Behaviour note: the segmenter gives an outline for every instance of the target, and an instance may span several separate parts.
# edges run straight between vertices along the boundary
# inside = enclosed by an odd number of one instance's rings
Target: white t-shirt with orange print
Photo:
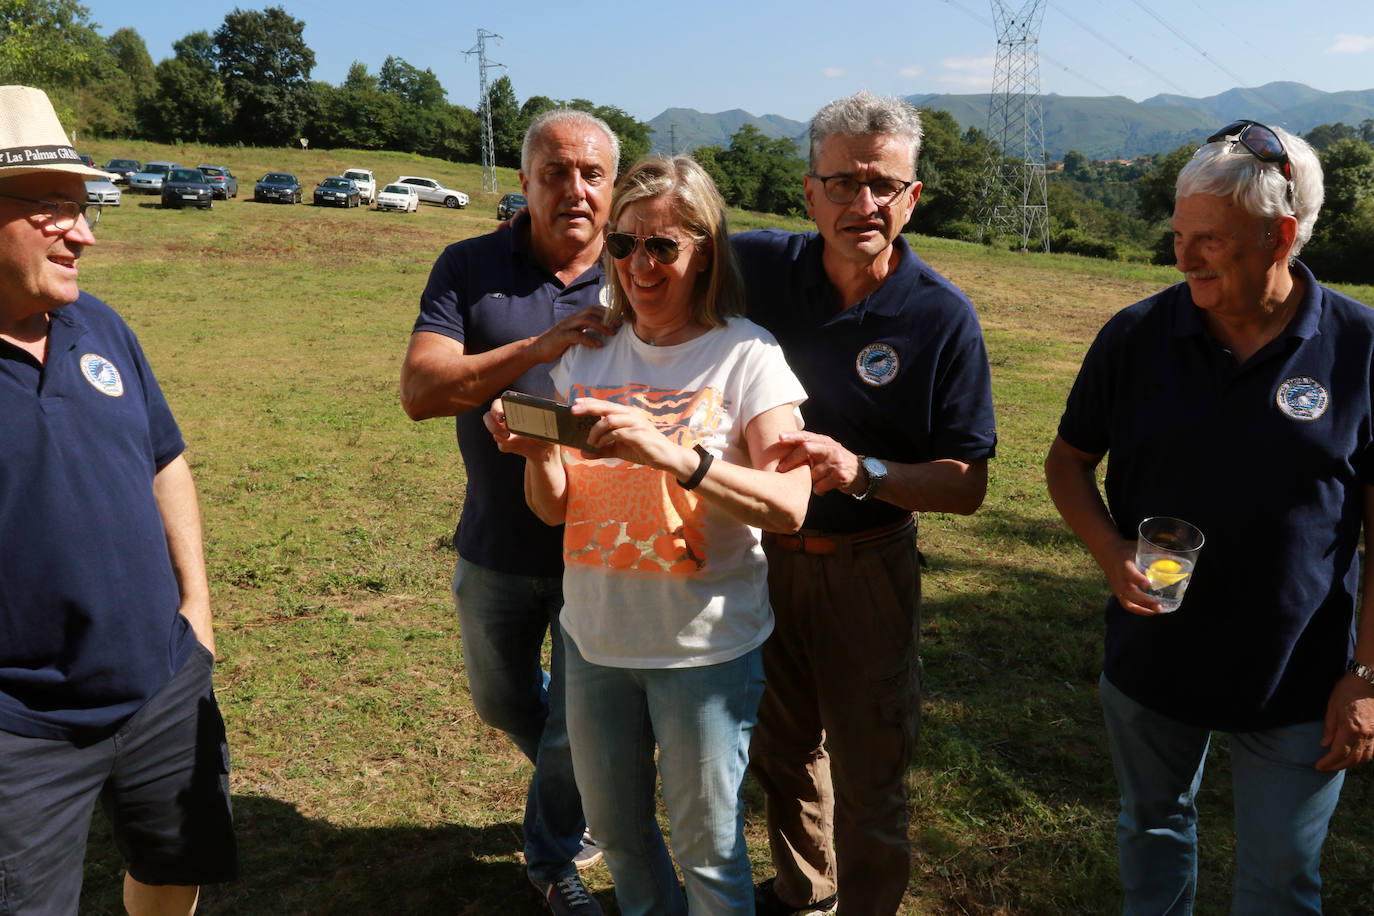
[[[632,668],[689,667],[727,662],[759,646],[772,631],[773,617],[767,596],[766,565],[758,529],[742,524],[692,491],[685,490],[666,472],[616,459],[584,460],[576,450],[561,450],[569,484],[564,542],[564,603],[560,620],[584,658],[595,664]],[[556,389],[570,401],[589,396],[646,409],[659,429],[686,448],[701,443],[719,459],[747,467],[750,463],[745,433],[748,423],[763,412],[784,404],[800,405],[806,397],[771,334],[744,318],[735,318],[682,345],[658,347],[642,342],[626,325],[600,349],[572,346],[550,372]]]

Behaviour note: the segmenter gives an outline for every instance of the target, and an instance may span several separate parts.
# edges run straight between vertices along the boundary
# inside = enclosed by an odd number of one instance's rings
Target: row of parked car
[[[217,198],[227,200],[238,196],[238,181],[227,167],[207,164],[188,169],[174,162],[154,161],[141,164],[135,159],[114,158],[102,167],[110,179],[87,181],[88,202],[118,206],[123,196],[116,184],[126,184],[130,190],[160,195],[163,207],[195,206],[209,210]],[[465,192],[446,188],[436,180],[414,176],[401,176],[378,191],[373,171],[365,169],[346,169],[342,175],[323,179],[315,189],[312,197],[314,205],[350,207],[373,205],[379,210],[416,211],[421,200],[455,209],[467,207],[471,199]],[[295,175],[283,172],[268,172],[255,184],[253,199],[259,202],[302,203],[305,189]],[[83,156],[89,166],[96,167],[89,157]]]

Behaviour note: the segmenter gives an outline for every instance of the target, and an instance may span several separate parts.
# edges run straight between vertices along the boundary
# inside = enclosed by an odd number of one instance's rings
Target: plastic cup
[[[1158,601],[1162,612],[1173,612],[1180,607],[1205,539],[1200,530],[1188,522],[1173,517],[1152,517],[1142,520],[1138,529],[1136,564],[1151,582],[1146,593]]]

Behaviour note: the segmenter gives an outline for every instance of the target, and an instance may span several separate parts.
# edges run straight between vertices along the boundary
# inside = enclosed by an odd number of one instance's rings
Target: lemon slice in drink
[[[1181,564],[1174,560],[1166,558],[1161,558],[1152,562],[1146,570],[1146,574],[1153,588],[1159,588],[1171,586],[1179,582],[1188,576],[1188,572],[1183,571]]]

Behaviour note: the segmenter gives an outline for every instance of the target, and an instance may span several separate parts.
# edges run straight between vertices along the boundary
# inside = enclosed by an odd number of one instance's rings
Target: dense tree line
[[[111,136],[230,144],[293,145],[303,138],[316,147],[397,150],[461,161],[481,160],[481,109],[451,104],[433,70],[416,68],[399,57],[388,57],[376,75],[356,61],[341,86],[310,80],[316,57],[304,40],[304,23],[277,6],[261,10],[233,9],[214,32],[195,31],[174,43],[173,54],[155,65],[142,38],[132,28],[121,28],[105,40],[98,34],[87,9],[73,0],[0,0],[0,81],[40,86],[50,94],[64,123],[78,136]],[[599,115],[618,132],[626,162],[648,152],[650,128],[619,109],[578,98],[566,103],[538,96],[520,106],[508,77],[499,78],[489,87],[497,164],[518,167],[522,135],[531,118],[545,109],[565,104]]]

